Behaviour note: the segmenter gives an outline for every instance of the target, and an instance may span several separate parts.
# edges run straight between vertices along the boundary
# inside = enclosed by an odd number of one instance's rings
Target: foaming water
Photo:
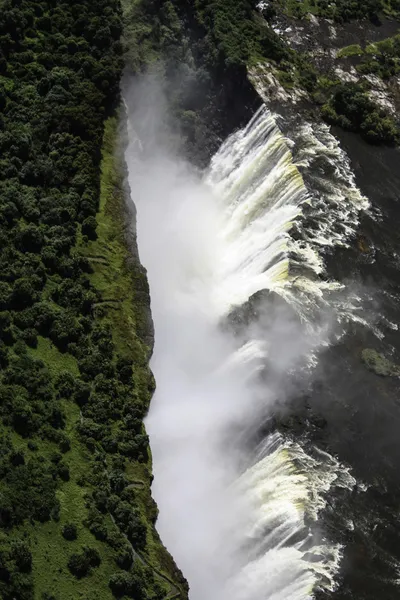
[[[338,246],[347,247],[359,224],[360,211],[369,209],[369,200],[362,195],[355,182],[355,176],[351,169],[349,158],[341,147],[337,139],[332,135],[328,126],[323,123],[310,123],[304,122],[290,130],[291,144],[294,148],[294,159],[296,164],[307,179],[313,195],[307,215],[306,225],[303,229],[303,236],[308,242],[322,249]]]
[[[298,444],[284,439],[280,434],[272,434],[262,443],[256,454],[254,465],[243,474],[235,484],[236,491],[247,508],[248,521],[246,529],[249,552],[246,563],[231,583],[234,598],[277,598],[294,599],[311,597],[316,584],[332,591],[335,587],[335,577],[341,556],[341,546],[329,544],[314,528],[320,512],[325,506],[324,492],[329,493],[334,487],[352,488],[356,482],[347,470],[328,454],[316,451],[316,456],[309,456]]]
[[[316,586],[333,589],[341,551],[324,537],[317,516],[325,504],[325,495],[336,486],[351,487],[354,483],[350,475],[334,458],[322,452],[309,455],[297,444],[276,434],[268,436],[252,457],[243,453],[248,446],[247,432],[269,415],[276,400],[278,383],[326,340],[326,335],[309,338],[291,321],[271,326],[253,322],[241,338],[220,325],[234,306],[240,306],[260,290],[276,291],[300,310],[302,300],[290,271],[292,257],[303,266],[312,294],[321,296],[331,283],[317,279],[324,266],[312,243],[296,244],[288,235],[293,223],[302,219],[302,208],[310,199],[302,178],[271,114],[262,108],[246,128],[230,137],[214,158],[203,180],[156,139],[146,139],[147,106],[144,115],[128,109],[130,144],[127,151],[130,187],[137,210],[138,245],[141,259],[148,272],[155,329],[155,344],[152,367],[158,385],[146,424],[150,436],[155,478],[152,490],[161,510],[156,528],[188,580],[192,600],[304,600],[311,597]],[[280,333],[284,328],[287,341],[284,350]],[[275,385],[264,375],[266,363]]]
[[[224,310],[223,302],[239,306],[260,289],[280,290],[288,278],[289,265],[288,252],[289,232],[295,219],[301,215],[301,205],[309,199],[302,178],[293,162],[290,152],[271,115],[265,108],[261,108],[246,128],[230,137],[213,158],[206,179],[215,196],[223,217],[223,225],[220,232],[227,255],[222,257],[220,277],[221,283],[217,291]],[[321,270],[317,259],[315,258],[315,270]]]
[[[293,132],[293,139],[284,137],[277,126],[275,116],[262,105],[247,127],[229,137],[211,161],[205,180],[215,195],[222,214],[222,227],[220,233],[228,252],[221,262],[220,283],[217,292],[222,310],[224,302],[240,305],[259,289],[269,289],[278,293],[293,306],[302,318],[309,321],[324,306],[331,304],[334,297],[339,320],[359,320],[359,298],[338,294],[345,286],[326,277],[323,254],[326,249],[347,245],[356,232],[360,211],[368,207],[368,202],[356,187],[347,157],[326,125],[305,124]],[[310,184],[306,187],[301,171],[305,173]],[[296,153],[294,159],[291,150],[295,145]]]

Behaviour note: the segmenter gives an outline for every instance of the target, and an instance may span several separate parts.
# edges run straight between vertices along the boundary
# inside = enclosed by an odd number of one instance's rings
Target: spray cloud
[[[321,461],[307,457],[299,447],[276,434],[267,439],[252,457],[242,455],[248,432],[270,414],[273,404],[284,396],[286,375],[307,361],[307,357],[327,339],[330,327],[329,319],[317,331],[305,328],[292,310],[273,307],[270,298],[260,296],[255,319],[240,318],[240,327],[226,327],[230,312],[264,289],[284,289],[284,274],[287,269],[288,222],[297,214],[306,194],[302,180],[290,161],[290,154],[273,123],[264,116],[223,146],[219,165],[214,157],[211,174],[204,178],[180,158],[168,130],[163,92],[155,79],[148,78],[125,88],[129,136],[127,155],[130,188],[137,210],[138,245],[141,260],[148,271],[156,342],[151,366],[158,383],[146,424],[149,433],[154,463],[153,493],[161,511],[156,528],[189,582],[192,600],[255,600],[259,598],[297,600],[308,598],[321,573],[329,586],[339,555],[338,548],[318,548],[319,559],[308,564],[304,545],[310,535],[305,524],[306,513],[317,512],[318,490],[311,490],[313,477],[317,472],[324,492],[337,480],[336,470],[340,466],[332,459]],[[241,181],[234,180],[231,161],[246,167]],[[229,189],[230,203],[221,201]],[[212,184],[220,170],[219,184]],[[308,464],[302,472],[300,461]],[[229,142],[234,151],[229,156]],[[257,184],[262,177],[262,190]]]

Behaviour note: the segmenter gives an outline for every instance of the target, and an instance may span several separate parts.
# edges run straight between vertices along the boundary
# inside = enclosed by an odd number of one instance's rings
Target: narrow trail
[[[111,519],[115,526],[120,531],[127,541],[131,549],[133,557],[139,560],[143,565],[148,567],[161,579],[169,585],[170,590],[163,600],[172,600],[182,596],[181,592],[172,579],[171,579],[153,566],[150,562],[139,553],[135,549],[133,545],[130,541],[126,533],[121,530],[116,523],[114,516],[110,513],[108,513]],[[131,485],[127,487],[133,487]],[[143,486],[145,484],[142,482]]]

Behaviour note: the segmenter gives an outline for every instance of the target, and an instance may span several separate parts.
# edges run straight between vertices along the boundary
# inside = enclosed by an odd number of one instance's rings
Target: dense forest
[[[369,142],[375,144],[399,144],[400,130],[396,119],[369,97],[369,82],[362,82],[349,93],[343,93],[342,83],[335,74],[323,72],[311,53],[294,51],[283,37],[277,34],[272,26],[283,19],[286,25],[296,27],[296,22],[306,21],[312,15],[329,19],[337,26],[355,21],[370,23],[379,28],[382,18],[399,19],[399,1],[361,0],[326,2],[322,0],[272,0],[261,5],[253,0],[196,0],[173,0],[145,2],[138,0],[133,3],[123,0],[125,6],[123,22],[128,52],[128,64],[135,73],[146,65],[158,64],[157,76],[162,73],[171,111],[175,117],[175,127],[179,128],[186,156],[201,166],[207,164],[210,156],[233,129],[245,125],[261,101],[247,79],[248,69],[266,61],[274,68],[283,86],[289,90],[297,88],[305,91],[321,117],[328,122],[359,133]],[[373,74],[387,79],[399,73],[400,47],[395,38],[376,44],[376,54],[369,47],[357,69],[360,74]]]
[[[0,597],[4,600],[62,600],[81,597],[85,600],[118,597],[152,600],[187,595],[186,583],[158,538],[154,528],[158,510],[150,495],[151,457],[143,423],[155,385],[148,364],[151,348],[146,275],[133,254],[124,206],[124,168],[122,154],[116,153],[120,100],[120,80],[125,63],[127,74],[136,74],[156,64],[165,79],[166,91],[188,155],[203,165],[226,134],[247,120],[260,101],[246,78],[248,66],[266,58],[277,65],[294,64],[305,88],[313,86],[317,78],[304,57],[297,57],[266,22],[280,9],[281,1],[272,2],[265,21],[250,0],[124,0],[121,6],[117,0],[4,0],[0,18],[0,414]],[[376,115],[384,142],[397,143],[398,132],[386,115],[378,114],[362,90],[337,87],[321,112],[327,120],[349,128],[365,130],[375,143]],[[334,19],[377,18],[381,9],[379,2],[335,2]],[[316,0],[307,7],[312,12],[327,16],[333,5]],[[400,8],[391,1],[391,10]]]
[[[76,2],[9,0],[3,4],[0,20],[0,325],[1,331],[0,354],[0,449],[0,596],[5,600],[130,597],[159,600],[172,591],[185,593],[185,584],[153,531],[157,510],[149,494],[151,467],[147,438],[142,423],[154,386],[147,364],[149,352],[143,303],[148,303],[147,281],[138,264],[127,263],[128,250],[124,236],[122,174],[115,152],[116,110],[119,104],[119,82],[123,64],[121,38],[121,8],[115,0],[80,1]]]

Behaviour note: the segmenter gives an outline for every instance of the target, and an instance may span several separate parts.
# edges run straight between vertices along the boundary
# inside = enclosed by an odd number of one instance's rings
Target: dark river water
[[[375,322],[383,336],[378,337],[369,327],[350,326],[345,336],[320,357],[317,374],[304,400],[304,411],[299,419],[298,434],[323,447],[351,467],[357,481],[362,483],[351,492],[335,493],[330,499],[322,517],[330,537],[344,545],[340,585],[333,593],[319,592],[316,597],[341,599],[390,600],[399,599],[400,560],[400,382],[398,377],[382,377],[368,370],[361,360],[362,349],[373,348],[400,365],[400,337],[396,327],[400,320],[400,213],[399,209],[400,185],[400,154],[399,149],[369,146],[357,135],[335,129],[334,133],[349,156],[357,185],[370,202],[370,209],[361,214],[360,225],[348,248],[326,253],[325,260],[329,276],[350,286],[357,285],[366,298],[364,312],[367,321]]]

